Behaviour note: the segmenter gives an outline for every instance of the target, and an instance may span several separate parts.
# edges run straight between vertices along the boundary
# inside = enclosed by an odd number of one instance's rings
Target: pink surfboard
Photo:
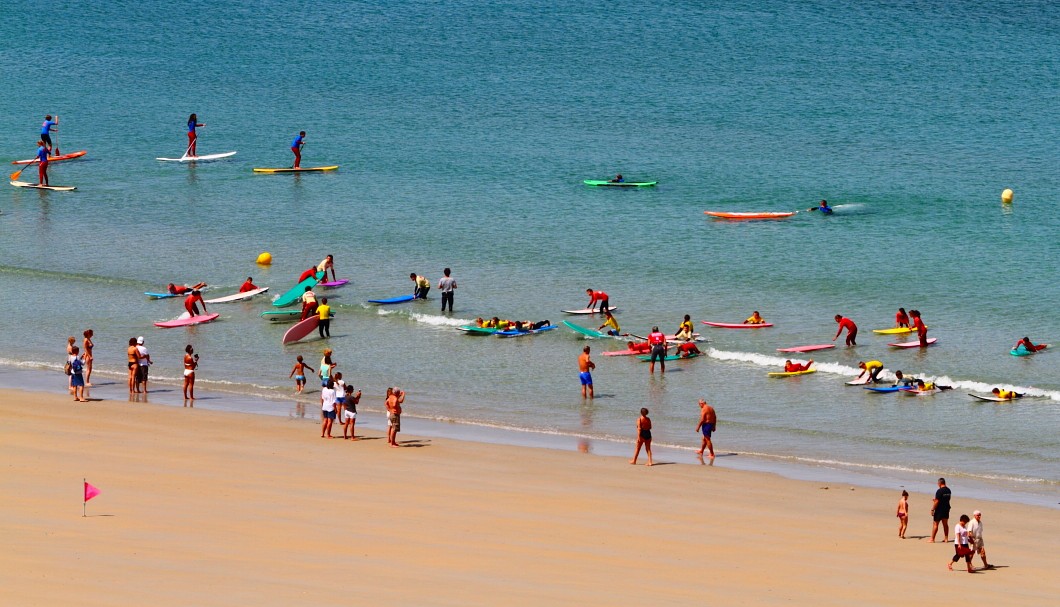
[[[639,355],[650,354],[650,352],[627,350],[619,350],[617,351],[608,351],[601,353],[605,356],[622,356]]]
[[[282,339],[282,344],[287,344],[292,343],[304,338],[312,333],[317,329],[319,322],[319,316],[313,315],[306,319],[299,322],[286,331]]]
[[[723,323],[707,321],[702,321],[702,323],[712,327],[732,329],[756,329],[760,328],[773,327],[773,323],[748,324],[738,323]]]
[[[785,348],[780,348],[776,350],[779,352],[809,352],[828,349],[835,348],[835,344],[821,344],[817,345],[810,345]]]
[[[194,316],[181,315],[182,317],[168,321],[154,323],[155,326],[162,328],[174,328],[195,325],[213,321],[219,317],[219,313],[213,313]]]
[[[909,341],[911,342],[893,343],[889,343],[888,345],[893,347],[902,348],[917,348],[921,347],[919,341]],[[930,338],[926,340],[929,346],[934,344],[937,342],[937,338]]]

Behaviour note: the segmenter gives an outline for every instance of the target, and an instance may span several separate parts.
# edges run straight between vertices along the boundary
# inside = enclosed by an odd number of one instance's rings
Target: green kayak
[[[654,186],[658,183],[657,181],[641,182],[614,182],[606,180],[584,180],[584,184],[591,186],[604,187],[643,187]]]

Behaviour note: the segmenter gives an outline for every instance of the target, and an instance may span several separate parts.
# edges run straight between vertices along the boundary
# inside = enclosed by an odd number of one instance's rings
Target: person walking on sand
[[[195,399],[194,393],[195,373],[198,365],[199,355],[195,353],[192,345],[188,344],[185,349],[185,353],[183,361],[184,368],[183,375],[183,396],[186,401]]]
[[[153,362],[148,351],[144,345],[144,339],[142,335],[136,338],[137,362],[137,375],[136,379],[137,385],[142,384],[144,394],[148,394],[148,383],[149,367]]]
[[[907,491],[903,489],[899,502],[898,502],[896,515],[899,520],[898,537],[904,540],[908,522],[909,506],[908,499],[909,495]]]
[[[934,543],[940,521],[943,528],[944,536],[943,543],[948,542],[948,532],[949,528],[948,521],[950,510],[950,503],[952,492],[946,485],[945,479],[940,477],[938,480],[938,488],[932,503],[931,511],[933,518],[932,534],[929,543]]]
[[[696,427],[696,432],[703,435],[701,447],[696,453],[701,457],[706,449],[708,450],[710,460],[715,458],[711,436],[716,427],[717,422],[715,410],[704,399],[700,398],[699,403],[701,410],[699,421]]]
[[[982,513],[978,510],[975,510],[970,521],[966,527],[969,534],[969,543],[974,553],[978,553],[983,563],[984,569],[991,569],[994,567],[988,563],[985,551],[985,545],[983,539],[983,528],[981,520]]]
[[[405,397],[405,393],[398,387],[393,387],[388,396],[386,402],[386,407],[388,415],[388,436],[387,440],[390,447],[400,447],[396,439],[398,432],[400,432],[400,418],[402,411],[402,407]]]
[[[974,553],[973,549],[969,544],[969,535],[966,526],[969,522],[969,516],[962,514],[957,525],[955,527],[955,539],[954,541],[955,553],[951,560],[947,566],[951,572],[953,569],[953,564],[958,562],[961,558],[965,559],[968,573],[973,573],[974,569],[971,564],[971,560]]]
[[[442,295],[441,311],[444,313],[448,304],[450,314],[453,310],[454,291],[457,287],[457,283],[451,276],[451,269],[447,267],[443,271],[443,278],[440,279],[437,286]]]
[[[646,466],[653,466],[651,446],[652,438],[651,430],[652,426],[651,420],[648,416],[649,410],[646,408],[640,408],[640,415],[636,423],[637,434],[635,454],[629,464],[636,465],[642,446],[644,448],[647,458]]]
[[[306,370],[316,373],[316,371],[305,363],[303,359],[303,356],[299,355],[289,375],[289,378],[294,377],[296,384],[296,393],[300,393],[303,391],[306,384]]]
[[[70,383],[73,388],[73,400],[77,402],[87,402],[84,396],[84,392],[85,382],[83,372],[84,368],[84,364],[79,356],[79,348],[74,345],[72,349],[73,359],[71,363]]]
[[[658,326],[654,326],[648,336],[648,342],[651,348],[650,362],[649,367],[650,374],[654,374],[655,361],[659,360],[661,367],[661,373],[665,375],[665,362],[667,345],[666,344],[666,338],[664,334],[660,332]]]
[[[321,390],[321,401],[322,415],[321,438],[333,438],[331,432],[333,423],[336,417],[336,393],[333,380],[329,379]]]
[[[584,346],[582,354],[578,357],[579,375],[581,386],[581,391],[583,399],[587,398],[594,399],[594,392],[591,371],[597,366],[590,359],[590,346]]]
[[[85,371],[84,378],[86,387],[91,387],[91,376],[94,358],[93,353],[94,343],[92,339],[94,333],[91,328],[83,332],[83,347],[82,358],[84,362]]]
[[[858,330],[857,325],[850,319],[838,314],[833,318],[839,325],[837,332],[832,341],[835,341],[845,328],[847,332],[845,341],[845,345],[850,346],[856,346],[856,337]]]

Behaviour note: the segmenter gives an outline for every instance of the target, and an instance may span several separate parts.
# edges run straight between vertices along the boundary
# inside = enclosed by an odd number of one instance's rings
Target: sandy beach
[[[1045,605],[1060,595],[1056,574],[1060,560],[1051,546],[1060,529],[1057,510],[963,498],[955,482],[953,517],[982,509],[989,560],[998,568],[973,574],[945,570],[953,545],[929,544],[931,487],[911,488],[910,540],[897,539],[894,508],[900,492],[788,480],[770,474],[729,470],[720,457],[715,466],[676,465],[630,466],[621,458],[415,437],[415,422],[405,424],[402,449],[389,449],[377,431],[356,442],[319,439],[319,426],[308,421],[116,401],[73,402],[61,396],[9,390],[0,392],[0,487],[5,497],[0,532],[0,602],[6,605],[344,605],[348,604],[505,605],[741,604],[890,605],[913,599],[918,604]],[[103,490],[82,518],[82,477]]]

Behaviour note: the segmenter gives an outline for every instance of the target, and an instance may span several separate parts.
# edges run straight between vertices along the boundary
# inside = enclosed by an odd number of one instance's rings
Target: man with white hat
[[[148,351],[144,345],[144,336],[140,336],[136,339],[137,359],[138,365],[136,375],[136,385],[143,384],[143,392],[145,395],[148,391],[147,387],[148,377],[148,367],[152,362]]]
[[[967,528],[973,550],[979,554],[983,562],[984,568],[989,569],[993,567],[988,564],[985,552],[985,547],[982,535],[983,531],[983,527],[981,521],[981,511],[975,509],[972,520],[968,523]]]

